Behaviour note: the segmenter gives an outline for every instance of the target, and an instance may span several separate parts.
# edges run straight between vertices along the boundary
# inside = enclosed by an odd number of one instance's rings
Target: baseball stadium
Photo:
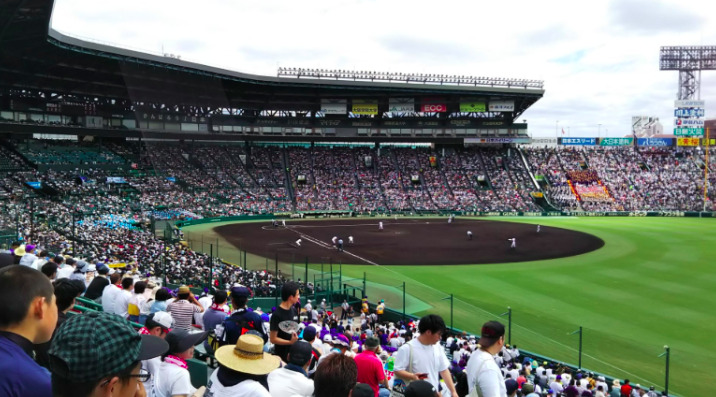
[[[710,394],[711,365],[716,359],[716,315],[709,305],[716,302],[716,269],[711,265],[716,254],[714,139],[708,135],[715,123],[706,119],[703,136],[656,136],[532,138],[521,116],[545,95],[544,82],[538,80],[293,68],[279,68],[275,76],[248,74],[77,39],[50,28],[54,0],[8,0],[0,4],[0,228],[3,268],[23,261],[27,256],[76,258],[75,270],[89,281],[102,265],[174,290],[183,284],[210,295],[239,283],[253,290],[249,306],[267,313],[281,302],[281,284],[297,281],[302,299],[327,303],[326,314],[340,312],[344,300],[359,311],[366,296],[371,310],[384,301],[386,324],[408,324],[428,314],[440,314],[452,335],[478,335],[484,322],[495,320],[506,325],[505,343],[520,350],[522,365],[549,366],[585,378],[625,382],[672,396],[702,396]],[[211,355],[198,352],[192,362],[192,386],[205,386],[214,367]],[[70,316],[104,309],[101,304],[79,297]],[[447,348],[451,359],[460,362],[456,351]],[[661,49],[666,63],[673,48]],[[710,47],[702,56],[716,57]]]

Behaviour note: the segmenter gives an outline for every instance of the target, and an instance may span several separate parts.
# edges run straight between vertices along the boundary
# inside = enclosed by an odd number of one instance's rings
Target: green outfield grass
[[[512,342],[519,347],[576,365],[578,360],[578,335],[569,334],[583,326],[583,348],[582,367],[663,389],[665,358],[658,358],[668,344],[671,348],[670,393],[685,396],[709,395],[711,387],[712,366],[716,359],[716,266],[716,222],[712,219],[684,218],[600,218],[497,218],[493,220],[532,223],[572,229],[597,235],[607,243],[603,248],[588,254],[553,260],[493,265],[459,266],[343,266],[343,275],[361,278],[365,272],[369,281],[367,293],[371,300],[384,298],[391,309],[402,310],[401,282],[405,281],[408,295],[407,312],[416,315],[439,313],[450,322],[450,299],[444,299],[453,293],[454,326],[475,333],[485,320],[498,319],[506,323],[507,316],[499,316],[511,306],[513,315]],[[217,238],[210,229],[219,224],[193,226],[187,229],[195,241],[202,234],[208,240]],[[231,259],[231,252],[223,246],[221,256]],[[261,258],[251,258],[260,265]]]

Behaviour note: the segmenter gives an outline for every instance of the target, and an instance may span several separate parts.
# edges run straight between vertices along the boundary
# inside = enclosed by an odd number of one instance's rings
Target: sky
[[[528,0],[481,1],[367,0],[315,0],[303,2],[284,0],[102,0],[55,0],[52,27],[63,34],[154,54],[171,53],[189,61],[247,73],[275,76],[279,67],[293,67],[413,73],[450,74],[544,80],[545,95],[517,120],[527,120],[532,137],[579,136],[630,136],[632,116],[658,116],[666,132],[673,132],[673,114],[678,85],[678,71],[659,71],[660,46],[716,45],[716,29],[708,27],[708,15],[716,15],[716,2],[689,0],[536,1]],[[706,101],[706,119],[716,117],[716,71],[702,72],[701,99]]]

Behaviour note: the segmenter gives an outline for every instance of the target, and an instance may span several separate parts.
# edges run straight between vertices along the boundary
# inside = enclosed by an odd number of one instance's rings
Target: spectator
[[[395,376],[407,382],[424,379],[431,383],[435,388],[440,389],[439,376],[443,379],[447,388],[453,396],[457,395],[449,369],[450,364],[443,349],[439,343],[442,335],[445,330],[445,325],[443,320],[440,316],[432,314],[421,318],[418,324],[418,328],[420,335],[401,346],[396,354],[394,370]]]
[[[171,298],[171,294],[165,288],[161,288],[156,291],[155,295],[155,299],[150,308],[150,313],[155,313],[161,311],[167,311],[168,302],[167,301]]]
[[[279,357],[263,352],[263,339],[257,335],[251,334],[245,334],[240,336],[235,346],[229,345],[220,347],[216,352],[215,357],[220,367],[211,375],[206,391],[215,397],[241,396],[254,397],[272,397],[268,390],[267,375],[280,366],[280,361]]]
[[[76,299],[84,291],[84,285],[80,286],[75,282],[65,279],[61,279],[53,282],[54,294],[56,299],[56,303],[58,311],[58,316],[55,330],[53,337],[59,328],[67,319],[66,313],[70,311],[74,306]],[[49,341],[35,346],[36,360],[41,366],[49,368],[49,358],[48,353],[52,337]]]
[[[203,318],[204,330],[209,332],[210,337],[209,339],[216,339],[214,332],[217,325],[222,324],[227,317],[228,313],[228,306],[226,305],[227,299],[227,295],[226,291],[220,290],[214,294],[213,301],[209,308],[204,311]],[[207,339],[204,343],[207,352],[213,352],[210,341]]]
[[[144,383],[150,376],[148,372],[141,368],[140,361],[156,357],[167,351],[168,347],[166,342],[154,336],[137,334],[128,322],[112,314],[101,312],[89,312],[69,319],[59,328],[50,350],[50,370],[52,374],[52,392],[55,397],[96,397],[113,395],[122,396],[145,396]]]
[[[191,329],[193,314],[194,313],[204,312],[204,309],[187,286],[184,285],[179,287],[176,299],[167,305],[167,310],[172,316],[174,320],[174,324],[175,328],[183,329],[187,330]]]
[[[151,313],[147,318],[144,326],[137,332],[141,335],[152,335],[162,339],[165,339],[172,326],[173,319],[169,313],[165,312]],[[142,368],[146,370],[151,374],[151,378],[143,383],[146,390],[151,393],[155,388],[159,378],[161,377],[159,370],[162,362],[160,357],[155,357],[150,359],[142,361]]]
[[[53,280],[56,278],[57,274],[57,268],[58,270],[57,264],[51,261],[47,261],[41,268],[41,271],[48,279]]]
[[[223,325],[224,329],[222,339],[222,344],[234,345],[240,336],[250,331],[256,332],[264,340],[264,344],[268,340],[268,336],[264,333],[263,321],[260,315],[246,308],[247,301],[251,294],[250,290],[246,287],[236,286],[231,289],[231,299],[234,310],[229,317],[224,320]]]
[[[301,338],[312,345],[312,355],[307,371],[310,377],[315,372],[319,360],[322,355],[322,343],[318,337],[317,339],[317,331],[316,327],[308,325],[304,330]],[[330,333],[326,335],[330,337]]]
[[[26,266],[35,268],[37,267],[33,267],[34,262],[39,258],[34,254],[35,249],[35,245],[29,244],[25,246],[25,253],[20,259],[18,264],[24,266]]]
[[[146,305],[147,299],[144,294],[146,289],[146,282],[142,281],[139,281],[134,284],[132,295],[128,303],[129,320],[143,325],[146,319]],[[145,311],[145,314],[141,313]]]
[[[314,384],[312,380],[308,378],[307,369],[311,361],[313,348],[308,342],[300,340],[291,345],[288,357],[288,362],[284,367],[276,369],[269,373],[267,380],[270,392],[273,397],[295,396],[304,397],[309,397],[313,396],[314,390]]]
[[[424,380],[419,380],[410,383],[407,387],[405,391],[405,397],[439,397],[440,393],[436,389],[431,383]]]
[[[623,384],[620,389],[621,397],[631,397],[632,387],[631,387],[629,379],[625,379]]]
[[[478,394],[482,396],[494,396],[503,397],[507,395],[506,385],[499,367],[495,361],[494,356],[501,350],[504,345],[504,334],[505,330],[503,325],[496,321],[489,321],[483,325],[477,351],[471,355],[466,369],[468,385],[471,393],[474,388],[479,388]]]
[[[373,336],[367,338],[363,344],[364,351],[360,353],[354,358],[358,369],[358,382],[368,384],[374,392],[374,397],[386,397],[390,395],[388,388],[388,381],[385,375],[382,362],[376,354],[380,354],[380,342],[378,338]],[[380,384],[385,388],[379,389]]]
[[[164,356],[158,371],[159,375],[155,384],[155,390],[157,397],[191,396],[196,390],[192,385],[187,363],[186,360],[194,356],[194,346],[199,344],[207,338],[208,332],[202,332],[190,333],[184,329],[173,329],[166,335],[165,339],[169,346],[168,350]]]
[[[110,268],[105,265],[101,265],[96,268],[98,276],[93,279],[92,280],[86,290],[84,297],[99,303],[104,288],[110,284],[110,280],[106,277],[108,276]]]
[[[295,307],[300,298],[299,289],[299,285],[294,282],[287,282],[282,286],[281,293],[282,302],[276,310],[272,314],[270,320],[270,342],[274,344],[275,352],[283,361],[286,361],[290,346],[298,340],[297,334],[299,317]]]
[[[76,261],[72,258],[68,258],[64,261],[64,265],[62,262],[64,258],[60,256],[56,256],[55,259],[59,261],[58,265],[62,264],[58,270],[57,279],[64,278],[68,278],[74,273]]]
[[[116,272],[110,275],[110,284],[103,290],[101,298],[101,302],[104,312],[109,313],[114,313],[115,303],[117,301],[118,297],[122,290],[121,287],[121,274]]]
[[[50,341],[58,319],[56,301],[50,281],[41,273],[29,267],[13,265],[0,269],[0,299],[3,303],[3,310],[0,310],[0,366],[0,394],[9,397],[33,397],[48,396],[52,394],[50,379],[46,371],[33,360],[33,344],[41,344]]]
[[[348,397],[357,382],[357,367],[354,359],[344,355],[334,354],[327,357],[319,366],[314,376],[314,397]]]
[[[132,297],[132,293],[134,284],[134,279],[130,277],[126,277],[121,281],[122,289],[115,300],[114,307],[114,313],[125,319],[129,319],[129,304]]]

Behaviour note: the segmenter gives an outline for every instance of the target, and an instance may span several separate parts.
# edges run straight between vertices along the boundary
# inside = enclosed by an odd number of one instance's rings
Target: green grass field
[[[495,220],[532,223],[584,231],[599,236],[607,243],[602,249],[584,255],[553,260],[494,265],[458,266],[343,266],[343,275],[361,278],[365,271],[369,280],[367,292],[372,301],[384,298],[389,307],[402,311],[401,283],[405,280],[408,297],[406,311],[411,314],[439,313],[450,323],[450,294],[454,294],[454,326],[475,333],[485,320],[498,319],[506,323],[507,317],[501,314],[512,308],[512,342],[521,348],[577,365],[579,336],[569,334],[583,326],[582,367],[662,389],[664,385],[665,358],[659,356],[667,345],[671,346],[670,393],[685,396],[707,395],[710,391],[711,366],[716,360],[716,340],[712,337],[716,331],[716,269],[713,265],[716,252],[716,222],[712,219],[684,218],[500,218]],[[208,242],[218,238],[210,229],[220,224],[192,226],[184,230],[195,243],[201,237]],[[221,257],[238,262],[238,256],[221,241]],[[265,259],[250,257],[249,267],[264,268]],[[281,269],[290,273],[292,266],[286,263]]]

